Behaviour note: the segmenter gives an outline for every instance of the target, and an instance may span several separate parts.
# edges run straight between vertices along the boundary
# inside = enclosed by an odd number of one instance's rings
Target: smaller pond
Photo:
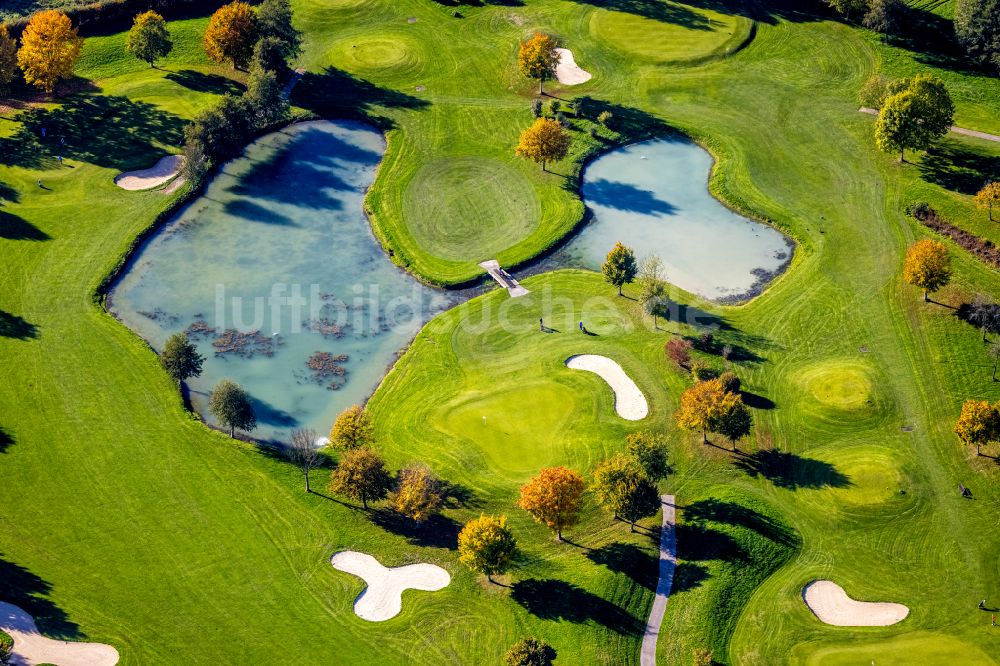
[[[593,216],[562,248],[541,263],[544,267],[569,266],[599,270],[609,250],[619,241],[633,249],[640,260],[655,252],[663,261],[668,282],[703,297],[720,302],[737,302],[753,297],[790,262],[794,246],[791,240],[770,226],[745,218],[724,206],[709,193],[707,185],[712,165],[712,155],[696,144],[684,139],[656,139],[613,150],[590,163],[583,173],[582,195]]]

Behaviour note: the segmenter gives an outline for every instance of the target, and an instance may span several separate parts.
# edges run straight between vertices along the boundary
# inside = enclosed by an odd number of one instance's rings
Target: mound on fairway
[[[119,655],[116,649],[109,645],[99,643],[71,642],[50,639],[40,634],[32,616],[13,604],[0,602],[0,628],[13,638],[14,646],[11,665],[53,663],[62,666],[112,666],[118,662]]]
[[[828,580],[817,580],[806,585],[802,591],[803,600],[812,612],[824,623],[835,626],[887,626],[895,624],[906,618],[909,613],[908,607],[898,603],[876,602],[862,602],[850,598],[840,586]]]
[[[827,407],[839,410],[850,411],[863,410],[871,404],[873,388],[867,368],[863,364],[843,361],[831,361],[817,364],[805,370],[802,374],[802,381],[809,394],[817,401]]]
[[[734,50],[738,45],[749,38],[752,22],[744,17],[700,8],[694,9],[665,2],[660,5],[666,13],[672,8],[678,8],[690,15],[686,23],[665,20],[626,11],[603,9],[594,12],[590,22],[590,31],[600,42],[634,57],[662,63],[695,61]]]
[[[571,356],[564,362],[569,369],[585,370],[597,374],[608,383],[615,395],[615,409],[619,416],[627,420],[637,421],[646,417],[648,413],[648,405],[644,395],[635,383],[625,372],[618,363],[607,357],[598,355],[586,354]]]
[[[367,554],[354,551],[342,551],[331,556],[331,565],[338,570],[360,577],[366,582],[367,586],[357,598],[354,605],[355,613],[363,619],[374,622],[385,621],[399,614],[402,608],[402,592],[406,589],[414,589],[426,591],[435,591],[445,588],[450,582],[450,575],[443,568],[427,563],[421,563],[393,568],[384,567],[373,557]]]
[[[560,56],[558,64],[556,68],[556,77],[559,82],[565,85],[577,85],[585,82],[591,79],[592,75],[578,66],[575,61],[572,51],[564,48],[557,48],[556,51]]]
[[[336,60],[346,63],[351,70],[361,70],[373,72],[380,72],[384,75],[386,71],[392,71],[397,74],[402,73],[416,74],[424,65],[423,50],[409,38],[401,35],[382,35],[378,36],[355,36],[336,45],[331,54]]]
[[[169,155],[160,159],[154,166],[147,169],[125,172],[116,177],[114,181],[116,185],[126,190],[134,191],[150,189],[161,185],[176,177],[179,172],[183,158],[179,155]]]

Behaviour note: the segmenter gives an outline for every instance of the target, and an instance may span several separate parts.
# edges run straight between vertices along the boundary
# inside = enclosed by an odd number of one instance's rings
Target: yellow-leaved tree
[[[977,455],[980,455],[981,445],[996,440],[1000,437],[1000,403],[993,405],[983,400],[965,400],[960,416],[956,423],[954,431],[965,444],[975,444],[977,448]]]
[[[345,450],[374,445],[374,433],[373,426],[365,410],[358,405],[353,405],[339,414],[332,427],[329,438],[329,445],[338,449]]]
[[[1000,182],[990,182],[983,187],[975,196],[975,201],[978,207],[989,211],[989,220],[993,221],[992,213],[994,205],[1000,205]]]
[[[444,501],[444,493],[441,483],[426,466],[415,465],[399,471],[397,487],[391,498],[393,509],[398,513],[413,520],[419,524],[426,520],[439,511]]]
[[[939,241],[924,239],[911,246],[907,252],[904,265],[904,278],[906,282],[924,290],[924,300],[929,302],[929,294],[936,291],[947,284],[951,277],[950,259],[945,245]]]
[[[533,160],[537,163],[541,163],[543,171],[546,171],[546,162],[551,161],[559,161],[566,157],[571,141],[570,136],[557,121],[546,118],[538,118],[532,126],[522,132],[518,145],[515,151],[517,155]]]
[[[485,574],[489,582],[494,582],[491,575],[501,575],[507,571],[516,553],[516,540],[508,526],[506,516],[497,517],[481,515],[479,519],[474,519],[465,524],[458,536],[459,560],[475,573]]]
[[[23,73],[25,81],[51,94],[59,80],[69,78],[72,74],[82,46],[82,40],[66,15],[56,10],[46,10],[33,15],[22,34],[20,48],[17,54],[17,61]]]
[[[542,95],[542,86],[545,79],[554,77],[556,68],[560,58],[559,54],[556,50],[558,43],[555,39],[542,33],[535,33],[531,38],[521,43],[518,55],[518,66],[521,74],[528,78],[537,78],[539,82],[538,94]]]
[[[545,523],[556,535],[556,541],[562,541],[561,529],[575,523],[578,519],[584,487],[583,477],[579,473],[564,467],[543,468],[538,475],[520,489],[519,506],[527,511],[539,522]]]
[[[258,37],[258,18],[256,12],[248,3],[236,1],[219,8],[211,17],[203,39],[204,49],[211,60],[218,62],[230,60],[235,68],[245,68],[252,56],[254,47]]]
[[[726,391],[720,379],[712,379],[696,383],[682,394],[680,407],[675,415],[678,426],[685,430],[701,431],[703,435],[703,442],[708,443],[707,436],[708,431],[718,432],[727,416],[737,410],[741,400],[739,395]]]

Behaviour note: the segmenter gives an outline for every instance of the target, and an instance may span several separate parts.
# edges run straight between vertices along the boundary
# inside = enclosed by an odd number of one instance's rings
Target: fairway
[[[1000,176],[1000,146],[954,134],[904,163],[873,145],[873,117],[859,113],[858,91],[874,76],[940,75],[955,102],[955,124],[1000,134],[1000,79],[932,41],[882,37],[838,17],[821,2],[536,0],[454,4],[424,0],[291,0],[304,51],[292,64],[306,71],[290,95],[294,118],[362,121],[386,153],[367,156],[372,186],[345,184],[333,170],[358,157],[345,145],[282,157],[243,180],[244,161],[219,165],[205,189],[125,191],[113,179],[182,152],[185,127],[197,114],[245,90],[249,73],[207,59],[202,43],[210,12],[201,6],[167,22],[175,48],[153,68],[124,52],[126,33],[89,27],[74,78],[55,101],[16,98],[0,115],[0,602],[24,608],[48,638],[107,644],[124,664],[499,664],[516,640],[536,636],[558,651],[556,665],[635,665],[657,584],[660,513],[641,519],[635,530],[598,505],[592,473],[636,432],[649,430],[666,442],[670,472],[655,489],[676,498],[677,565],[656,652],[658,665],[692,666],[702,650],[724,665],[997,664],[1000,634],[977,604],[1000,605],[996,560],[1000,464],[958,440],[953,429],[964,399],[1000,400],[982,333],[959,317],[977,296],[1000,300],[999,273],[948,239],[952,279],[928,301],[901,277],[907,246],[936,235],[904,212],[921,200],[962,228],[998,244],[1000,232],[973,203],[974,185]],[[371,507],[327,489],[337,450],[311,473],[312,494],[281,451],[205,427],[145,341],[105,309],[104,288],[143,236],[190,201],[186,212],[214,234],[176,263],[167,292],[181,304],[152,316],[211,315],[212,294],[228,280],[253,283],[288,285],[299,262],[310,267],[303,289],[337,280],[345,301],[382,284],[365,273],[376,264],[408,292],[453,286],[452,307],[380,355],[351,349],[349,371],[377,388],[361,390],[387,470],[425,464],[447,490],[440,514],[417,523],[378,500]],[[665,171],[628,159],[652,184],[606,189],[600,207],[670,223],[693,199],[674,174],[693,175],[749,235],[780,232],[796,241],[789,267],[749,302],[722,306],[668,284],[656,320],[642,307],[639,282],[618,291],[597,271],[561,268],[557,247],[593,221],[584,206],[582,172],[593,159],[651,138],[695,140],[704,163]],[[514,154],[520,133],[532,123],[538,83],[517,70],[518,42],[538,31],[552,34],[594,78],[575,87],[545,79],[542,114],[562,119],[572,140],[566,158],[542,166]],[[684,337],[710,372],[734,371],[753,420],[752,434],[738,441],[677,427],[675,416],[693,374],[663,353],[666,343]],[[578,521],[565,527],[563,543],[517,504],[521,488],[547,466],[579,471],[587,484]],[[832,580],[857,599],[905,604],[907,618],[884,628],[822,624],[803,602],[802,588],[813,580]],[[483,515],[505,515],[519,549],[510,569],[490,582],[458,559],[462,525]],[[576,355],[601,355],[618,363],[649,404],[641,421],[622,418],[605,378],[565,366]],[[260,364],[255,380],[295,404],[260,412],[261,429],[298,418],[300,382]],[[344,551],[376,582],[392,578],[376,567],[427,574],[385,589],[372,609],[357,605],[366,580],[330,565]],[[914,16],[949,41],[954,3],[912,1]],[[480,262],[496,258],[530,293],[517,299],[483,278]],[[680,255],[684,248],[636,237],[635,257]],[[342,339],[317,335],[299,351],[344,353]],[[707,235],[698,250],[718,261],[724,240]],[[371,345],[389,340],[374,309]],[[241,360],[211,357],[214,368],[235,369]],[[295,167],[287,184],[274,176],[281,165]],[[17,2],[12,11],[28,13],[41,3]],[[241,212],[222,224],[210,211]]]

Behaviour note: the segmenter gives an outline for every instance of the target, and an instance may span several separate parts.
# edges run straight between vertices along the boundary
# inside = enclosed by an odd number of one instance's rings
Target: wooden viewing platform
[[[504,270],[499,264],[497,260],[489,260],[480,263],[479,266],[486,270],[493,278],[497,282],[506,289],[511,297],[519,297],[528,294],[529,290],[519,285],[516,279]]]

